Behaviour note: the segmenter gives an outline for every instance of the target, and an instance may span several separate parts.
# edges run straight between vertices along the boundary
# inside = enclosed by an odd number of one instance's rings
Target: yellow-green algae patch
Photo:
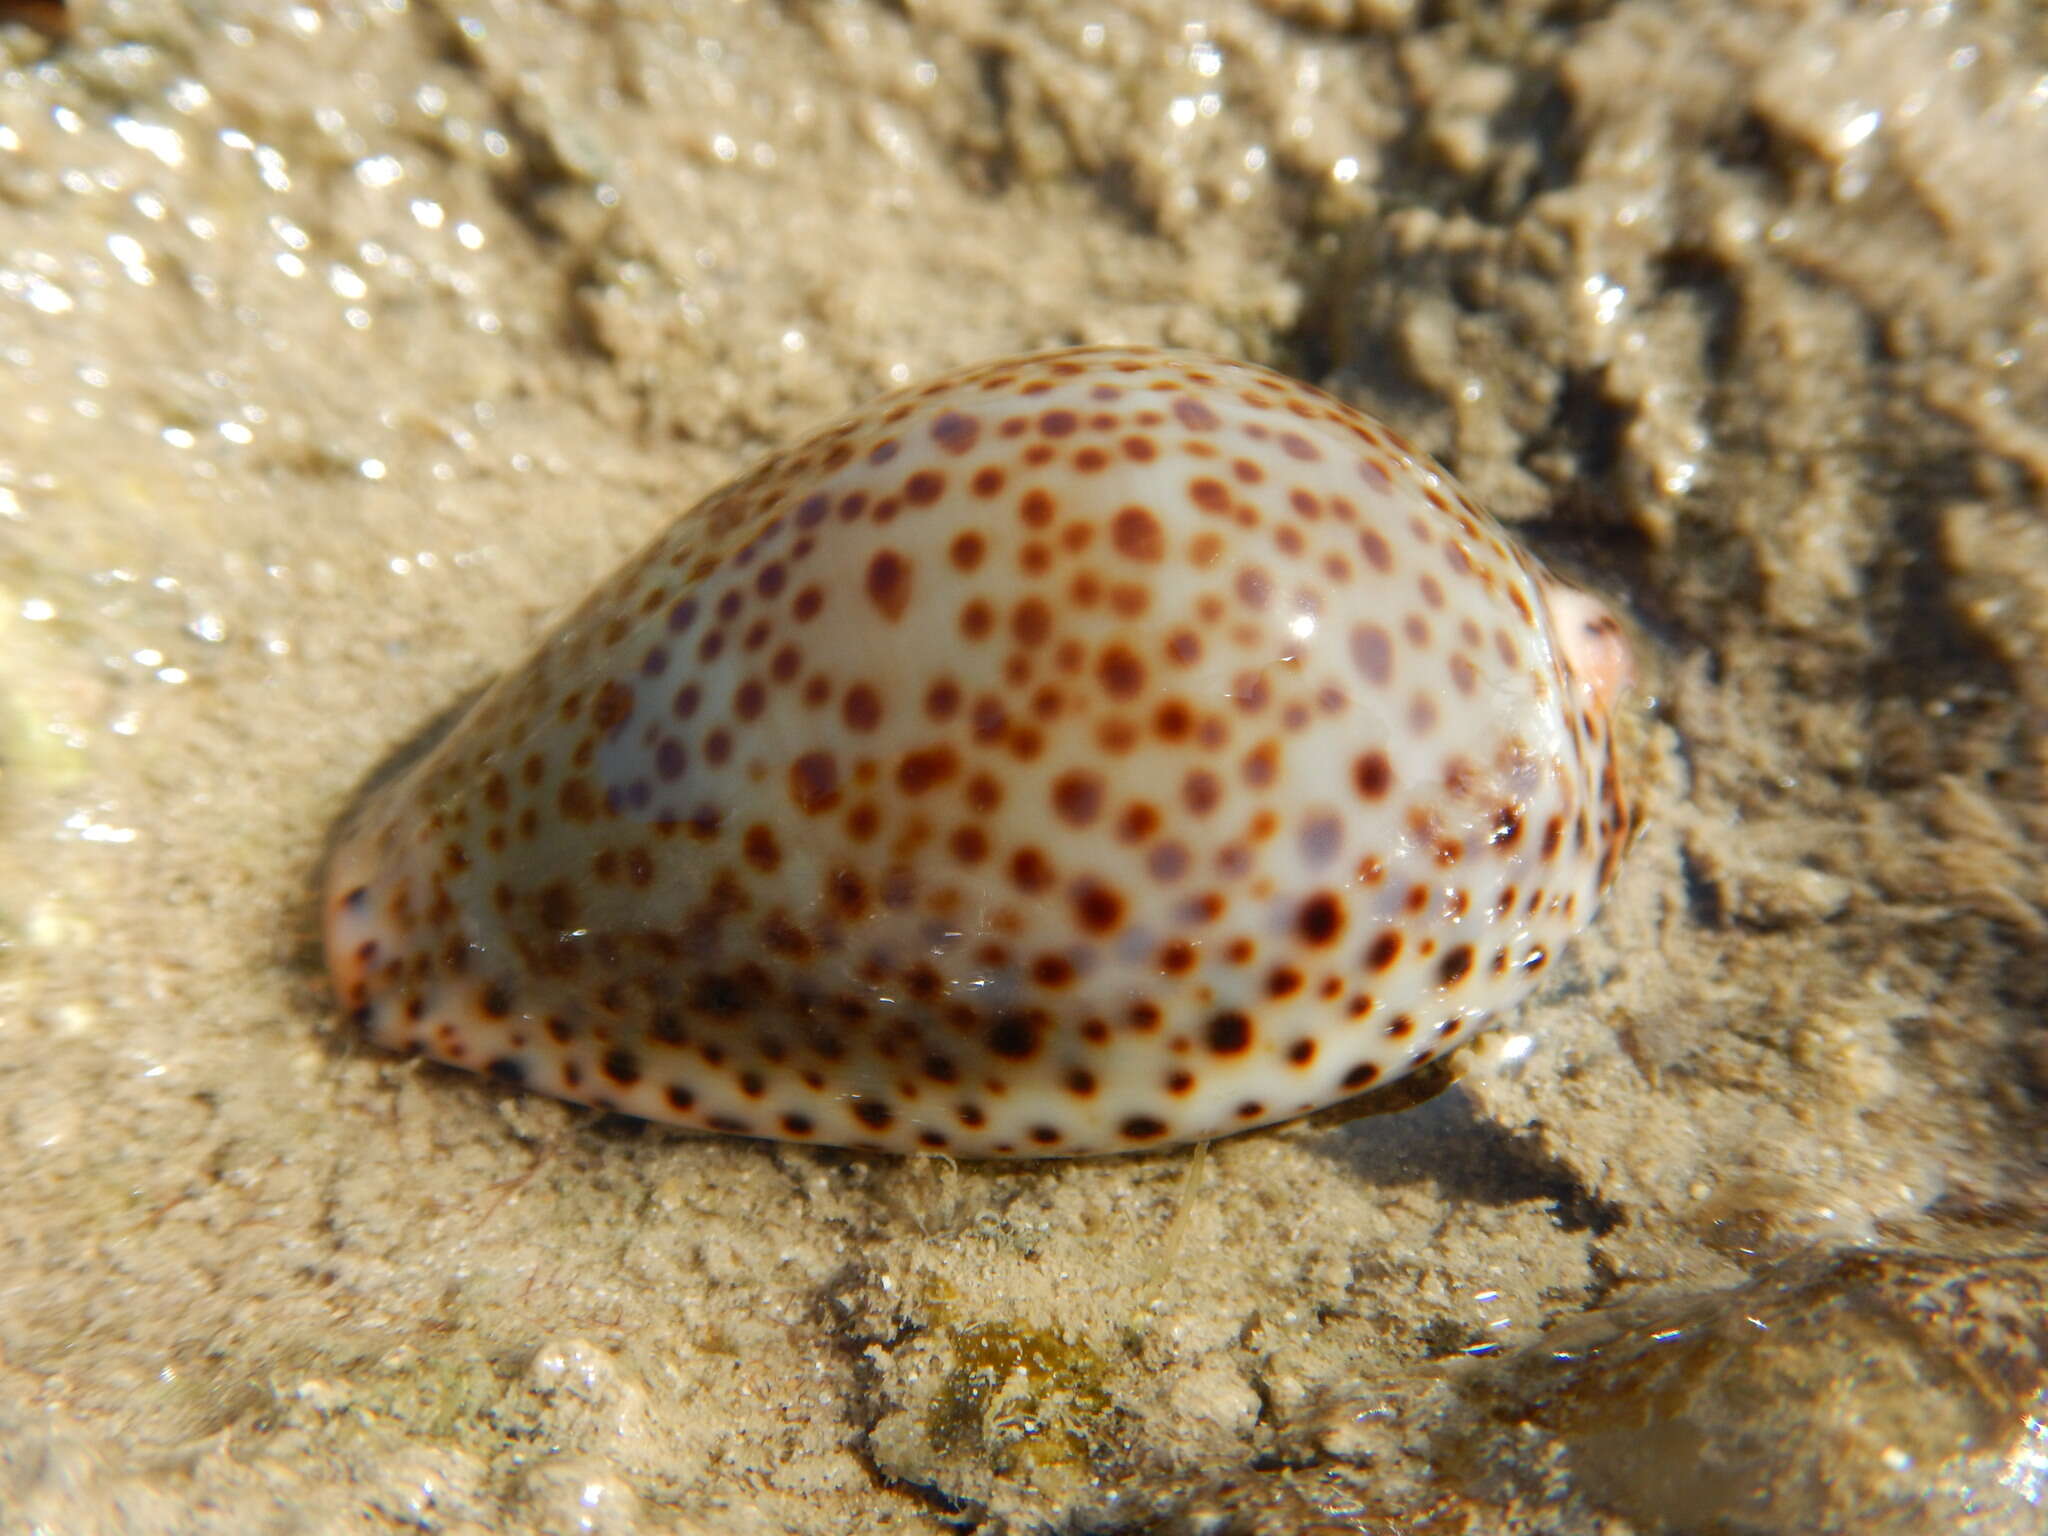
[[[943,1456],[979,1454],[998,1476],[1031,1476],[1058,1466],[1095,1471],[1114,1401],[1103,1384],[1105,1368],[1098,1354],[1084,1344],[1041,1330],[1016,1329],[1001,1323],[983,1323],[953,1333],[953,1364],[923,1415],[924,1434],[932,1450]]]

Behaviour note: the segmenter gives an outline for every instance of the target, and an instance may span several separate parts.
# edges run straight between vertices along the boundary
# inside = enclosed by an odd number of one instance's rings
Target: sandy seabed
[[[1536,1533],[2032,1533],[2048,1515],[2048,1235],[2048,16],[2033,6],[1288,0],[1076,5],[1059,2],[175,5],[88,2],[67,42],[0,22],[0,1527],[17,1531]],[[562,604],[758,453],[888,386],[995,353],[1090,340],[1170,341],[1271,361],[1372,408],[1446,460],[1478,498],[1629,615],[1646,677],[1626,725],[1647,826],[1604,914],[1545,992],[1441,1094],[1399,1112],[1322,1119],[1217,1145],[1185,1205],[1185,1157],[965,1167],[683,1136],[366,1051],[346,1036],[320,969],[308,885],[329,825],[379,758],[518,654]]]

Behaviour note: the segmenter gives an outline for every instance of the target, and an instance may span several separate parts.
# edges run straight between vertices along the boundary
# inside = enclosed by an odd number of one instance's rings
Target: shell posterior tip
[[[1606,604],[1590,593],[1552,578],[1544,582],[1544,596],[1563,663],[1598,712],[1610,716],[1623,695],[1632,688],[1637,678],[1633,657],[1621,624]]]

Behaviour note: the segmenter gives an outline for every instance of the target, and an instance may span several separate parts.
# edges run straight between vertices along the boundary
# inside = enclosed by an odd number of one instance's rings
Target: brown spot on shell
[[[1220,1056],[1235,1056],[1244,1054],[1250,1049],[1253,1038],[1252,1020],[1240,1011],[1230,1010],[1213,1014],[1204,1027],[1204,1042],[1211,1053]]]
[[[1392,642],[1383,626],[1375,623],[1361,623],[1353,626],[1349,638],[1352,659],[1358,671],[1374,686],[1385,686],[1391,681],[1393,654]]]
[[[910,604],[913,568],[909,559],[893,549],[882,549],[873,555],[868,565],[865,578],[865,588],[872,602],[885,620],[892,623],[900,619]]]
[[[934,746],[906,754],[897,768],[896,781],[898,788],[908,795],[920,795],[951,780],[959,770],[959,756],[950,744],[941,743]]]
[[[1311,897],[1303,903],[1297,915],[1296,928],[1303,941],[1312,946],[1320,947],[1332,943],[1342,935],[1346,915],[1341,901],[1334,893],[1323,892]]]
[[[631,718],[634,708],[635,695],[630,687],[615,680],[608,680],[598,691],[592,706],[591,723],[598,731],[609,733],[622,728]]]
[[[1008,1061],[1026,1061],[1036,1055],[1039,1048],[1041,1031],[1038,1021],[1029,1014],[1008,1013],[998,1017],[990,1027],[985,1040],[988,1050],[996,1056]]]
[[[946,452],[956,455],[964,454],[974,447],[980,436],[981,424],[978,418],[956,411],[942,412],[934,421],[931,428],[931,437]]]
[[[1163,559],[1166,547],[1165,532],[1156,515],[1145,507],[1130,504],[1115,514],[1111,523],[1111,540],[1118,552],[1127,558],[1146,563],[1155,563]]]
[[[1075,769],[1061,775],[1053,782],[1052,795],[1054,807],[1061,819],[1076,827],[1086,827],[1096,820],[1102,808],[1105,792],[1103,777],[1092,770]]]
[[[1143,691],[1146,675],[1145,666],[1128,646],[1117,644],[1105,648],[1097,664],[1097,677],[1106,692],[1113,698],[1124,700],[1134,698]]]
[[[792,764],[789,773],[791,796],[799,808],[809,814],[817,814],[833,808],[839,801],[839,776],[837,762],[830,752],[812,751],[800,755]]]
[[[1078,883],[1073,894],[1073,905],[1076,921],[1083,930],[1093,935],[1104,936],[1115,932],[1122,923],[1125,909],[1124,899],[1116,890],[1098,881],[1090,879]]]
[[[1010,867],[1011,878],[1019,889],[1028,894],[1036,894],[1050,888],[1055,877],[1051,864],[1039,849],[1027,847],[1018,850],[1012,857]]]
[[[861,733],[872,732],[881,722],[883,711],[881,695],[873,686],[863,682],[851,685],[843,696],[841,710],[842,718],[849,729]]]

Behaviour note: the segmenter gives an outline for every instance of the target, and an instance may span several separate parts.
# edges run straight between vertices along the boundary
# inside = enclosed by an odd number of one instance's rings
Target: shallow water
[[[2036,1531],[2043,1491],[2044,749],[2048,704],[2048,210],[2015,169],[2048,162],[2048,35],[2026,7],[1408,7],[1403,4],[646,6],[554,9],[394,2],[365,7],[91,7],[68,45],[10,30],[0,108],[0,1117],[13,1200],[0,1262],[0,1505],[56,1529],[933,1530]],[[672,1135],[376,1055],[345,1038],[318,965],[305,890],[329,824],[382,756],[514,658],[561,605],[754,454],[887,385],[1023,347],[1105,338],[1173,342],[1271,360],[1356,398],[1449,461],[1476,496],[1628,613],[1647,672],[1629,727],[1649,823],[1601,919],[1554,983],[1435,1097],[1397,1113],[1325,1118],[1215,1147],[1163,1280],[1156,1262],[1185,1183],[1179,1159],[962,1168]]]

